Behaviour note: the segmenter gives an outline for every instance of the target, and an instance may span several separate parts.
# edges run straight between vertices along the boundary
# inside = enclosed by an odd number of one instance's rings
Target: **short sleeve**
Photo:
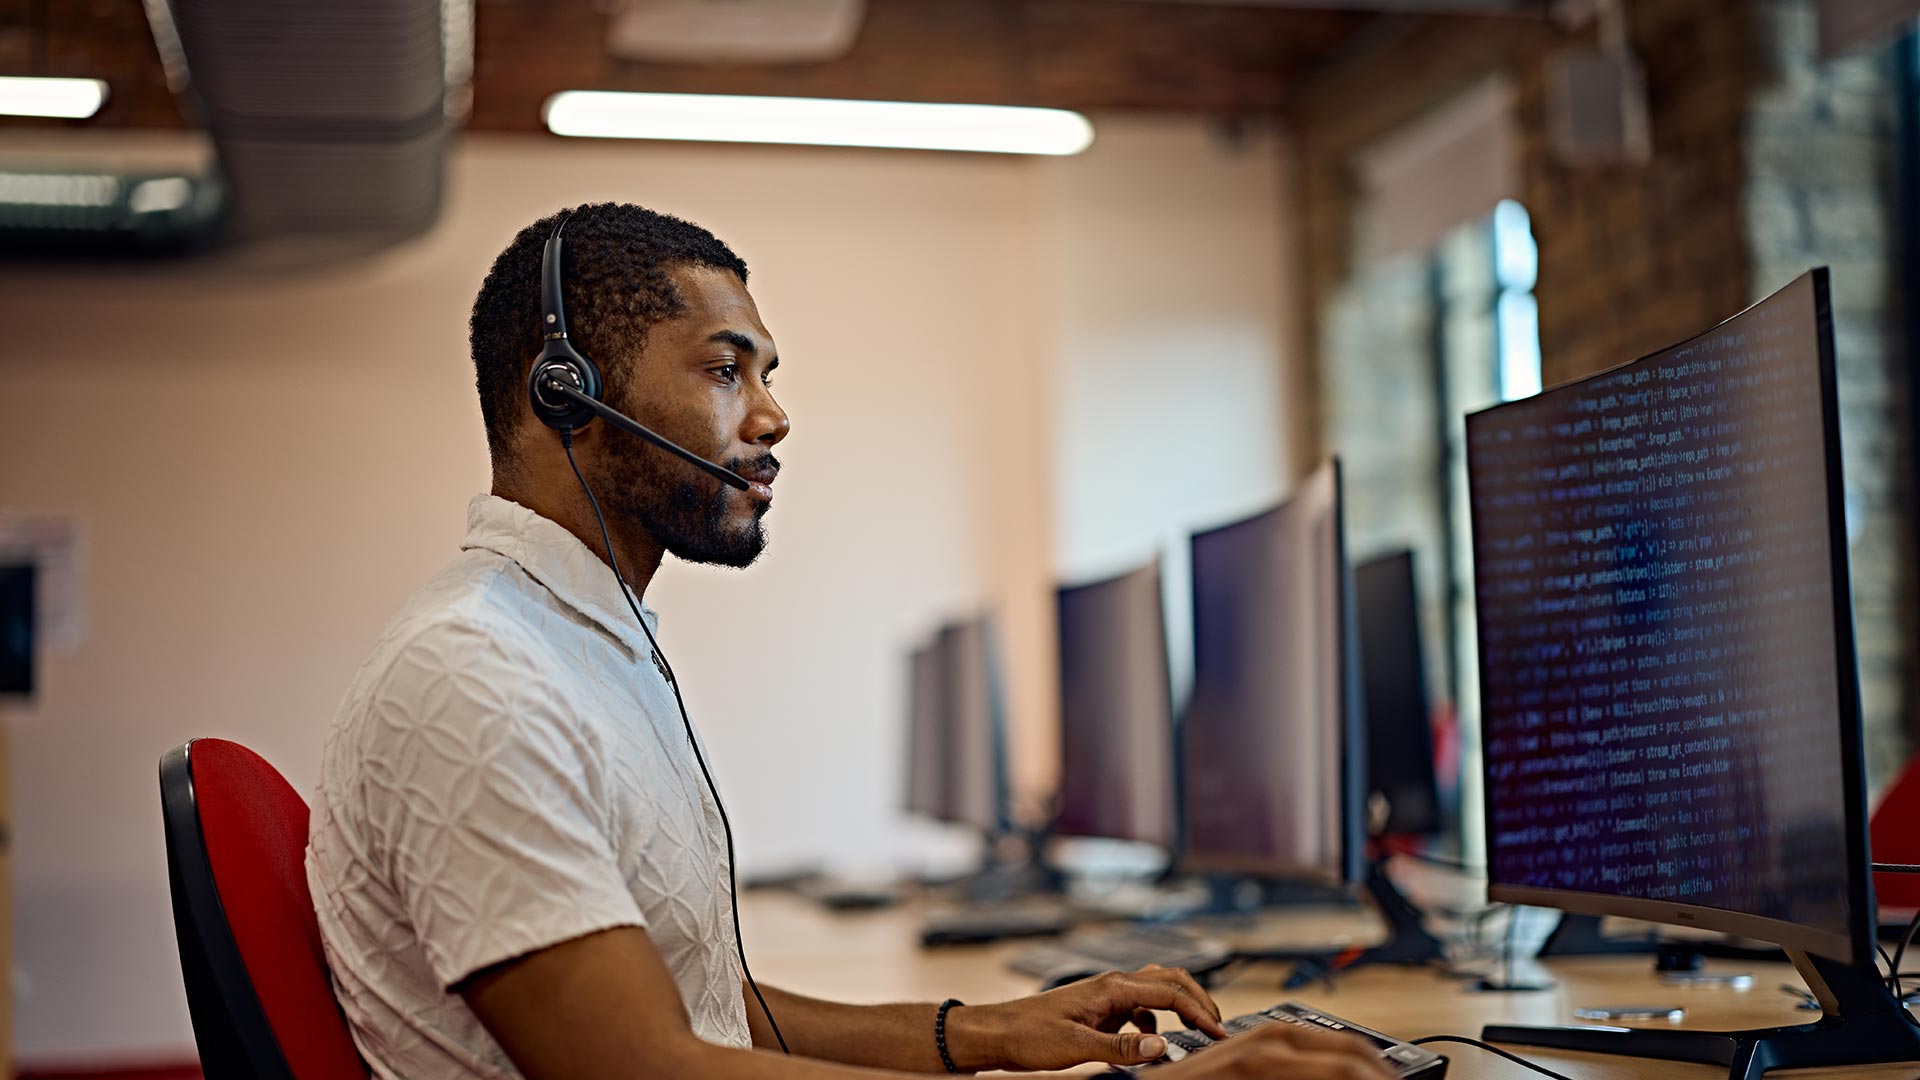
[[[399,650],[364,716],[363,744],[381,749],[362,764],[362,790],[370,858],[385,871],[438,980],[447,988],[491,965],[606,928],[646,923],[625,881],[610,838],[599,756],[557,683],[543,674],[538,655],[515,647],[513,635],[464,624],[440,624],[426,629]]]

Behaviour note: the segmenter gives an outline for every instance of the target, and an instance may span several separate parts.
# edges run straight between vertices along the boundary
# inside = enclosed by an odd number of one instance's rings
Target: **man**
[[[531,411],[529,367],[542,345],[540,254],[559,217],[525,228],[496,260],[474,303],[470,339],[493,468],[493,492],[472,501],[464,550],[395,615],[348,693],[328,739],[312,820],[308,875],[338,996],[362,1053],[379,1077],[399,1079],[873,1076],[852,1066],[918,1072],[1148,1062],[1165,1052],[1146,1009],[1172,1010],[1191,1026],[1224,1037],[1214,1004],[1185,972],[1155,969],[1101,978],[1021,1001],[940,1009],[930,1004],[847,1007],[765,987],[762,1006],[739,961],[724,820],[659,656],[615,577],[619,567],[637,605],[664,556],[743,567],[759,555],[788,420],[769,390],[777,350],[746,289],[746,265],[705,229],[631,205],[581,206],[566,218],[562,295],[572,343],[602,369],[604,401],[681,445],[754,481],[739,492],[632,436],[595,422],[565,440]],[[1209,1076],[1384,1077],[1387,1073],[1357,1041],[1305,1035],[1279,1024],[1164,1071],[1168,1080]]]

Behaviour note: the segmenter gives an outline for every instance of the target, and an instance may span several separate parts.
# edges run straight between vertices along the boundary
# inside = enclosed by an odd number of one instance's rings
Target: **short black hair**
[[[539,292],[543,247],[563,216],[567,217],[563,255],[563,299],[571,342],[601,369],[605,394],[619,401],[630,373],[625,359],[643,350],[649,327],[684,311],[684,302],[668,271],[695,265],[733,272],[744,284],[749,274],[745,262],[708,230],[679,218],[634,205],[610,202],[584,205],[549,215],[522,229],[495,260],[476,296],[470,319],[470,347],[490,453],[496,469],[509,462],[511,439],[522,409],[530,364],[543,346]]]

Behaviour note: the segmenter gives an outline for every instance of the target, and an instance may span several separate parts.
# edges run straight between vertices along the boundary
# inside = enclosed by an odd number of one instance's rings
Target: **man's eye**
[[[731,383],[737,381],[739,370],[739,364],[727,364],[713,369],[711,371],[724,381]]]

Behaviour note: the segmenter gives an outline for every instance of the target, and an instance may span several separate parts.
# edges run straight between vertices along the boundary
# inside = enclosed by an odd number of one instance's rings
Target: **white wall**
[[[89,636],[79,654],[49,660],[39,705],[12,721],[19,1055],[33,1062],[179,1054],[191,1046],[171,930],[153,767],[161,750],[198,734],[241,738],[310,790],[325,724],[385,614],[457,548],[466,498],[488,482],[464,339],[467,306],[490,259],[518,226],[561,204],[612,197],[680,213],[714,229],[749,260],[753,291],[784,358],[776,389],[794,419],[767,558],[744,574],[669,565],[650,592],[733,812],[746,871],[811,857],[879,869],[925,850],[928,837],[898,815],[903,652],[911,637],[952,612],[991,603],[1001,611],[1013,682],[1019,782],[1030,794],[1051,783],[1051,589],[1055,557],[1091,536],[1148,535],[1153,517],[1218,507],[1177,497],[1198,467],[1227,464],[1266,484],[1281,473],[1280,359],[1278,147],[1225,154],[1193,123],[1102,121],[1095,152],[1069,162],[946,155],[582,143],[469,137],[455,155],[446,217],[430,237],[371,262],[270,275],[214,265],[0,271],[0,311],[10,342],[0,361],[0,507],[76,516],[88,531]],[[1157,450],[1098,420],[1119,414],[1175,437]],[[1103,480],[1086,477],[1083,437],[1101,440]],[[1179,420],[1154,421],[1169,400]]]
[[[1196,528],[1220,524],[1271,505],[1311,463],[1291,461],[1291,418],[1311,413],[1286,362],[1292,340],[1292,246],[1286,213],[1286,161],[1278,135],[1253,128],[1230,140],[1218,130],[1176,119],[1103,125],[1094,148],[1047,173],[1054,302],[1049,311],[1058,348],[1053,369],[1054,560],[1063,575],[1082,580],[1133,568],[1161,553],[1176,697],[1190,678],[1190,625],[1187,537]]]

